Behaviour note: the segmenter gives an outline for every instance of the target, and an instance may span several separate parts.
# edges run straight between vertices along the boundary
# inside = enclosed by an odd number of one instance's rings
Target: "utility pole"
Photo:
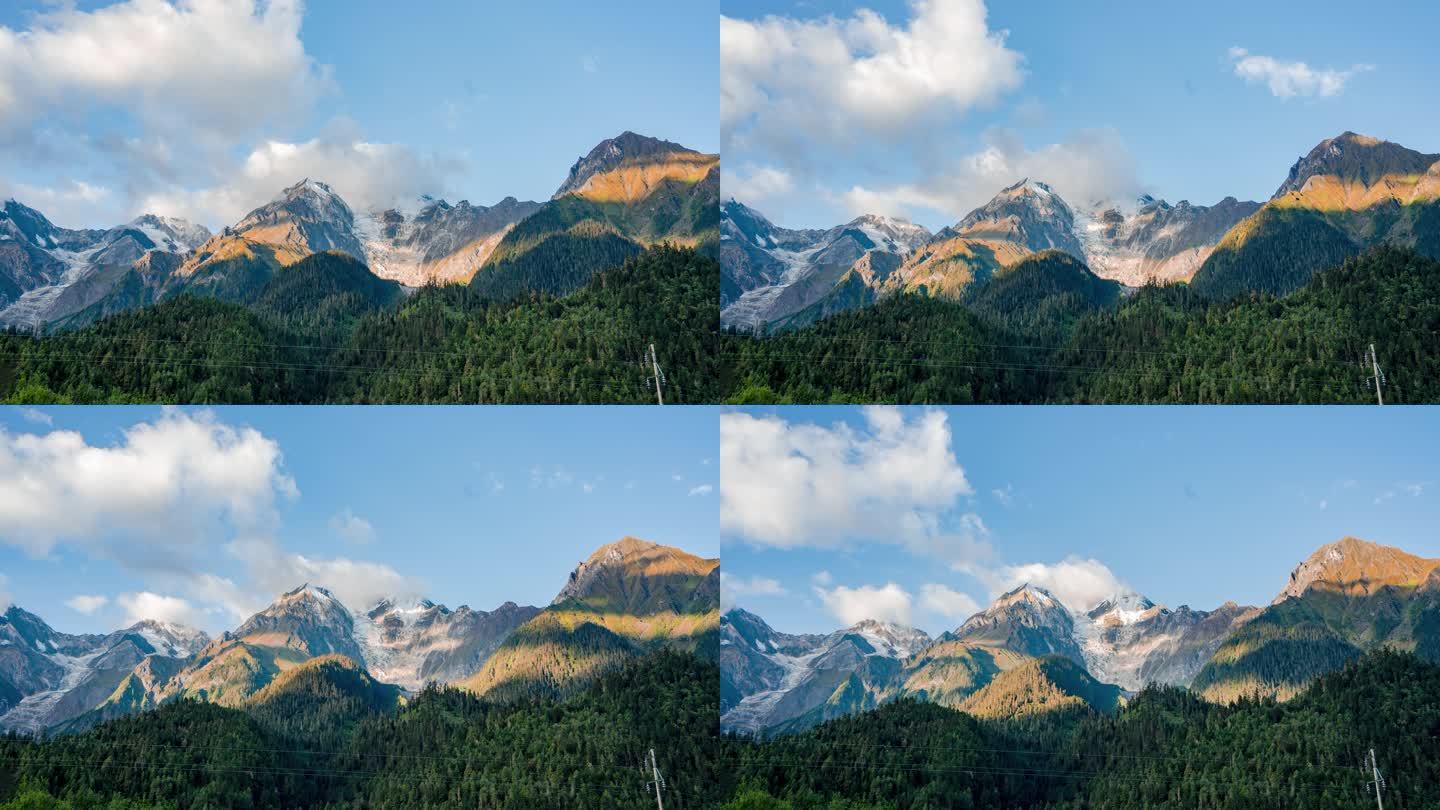
[[[652,342],[649,346],[648,356],[647,359],[652,368],[654,381],[656,390],[657,404],[662,405],[664,404],[663,400],[662,385],[664,381],[664,376],[658,365],[658,359],[655,347]]]
[[[1383,804],[1381,792],[1385,784],[1384,780],[1379,771],[1373,747],[1369,749],[1369,764],[1372,775],[1372,780],[1367,785],[1373,785],[1375,790],[1375,796],[1379,810],[1383,810]]]
[[[1374,380],[1377,398],[1377,404],[1383,405],[1383,398],[1381,388],[1385,379],[1383,374],[1378,365],[1378,360],[1374,344],[1372,342],[1369,346],[1369,351],[1367,359],[1372,367],[1372,375],[1370,379]]]
[[[659,772],[654,749],[652,747],[649,751],[649,763],[653,778],[653,782],[647,783],[647,787],[653,785],[655,790],[655,794],[658,810],[664,810],[661,790],[664,785],[664,781]]]

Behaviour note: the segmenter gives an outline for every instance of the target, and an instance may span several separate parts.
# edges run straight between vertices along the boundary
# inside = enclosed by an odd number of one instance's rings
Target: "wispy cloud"
[[[1332,97],[1340,94],[1355,75],[1375,69],[1373,65],[1358,64],[1346,69],[1318,69],[1300,61],[1285,61],[1268,56],[1250,53],[1247,49],[1236,46],[1228,51],[1235,75],[1248,82],[1265,84],[1273,96],[1284,99],[1296,97]]]
[[[709,484],[702,484],[691,488],[688,493],[689,497],[710,495],[713,491],[713,486]]]

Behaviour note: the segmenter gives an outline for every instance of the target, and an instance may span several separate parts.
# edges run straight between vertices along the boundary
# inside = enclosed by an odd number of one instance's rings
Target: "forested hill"
[[[1372,745],[1386,782],[1385,807],[1391,810],[1440,807],[1440,669],[1408,654],[1380,650],[1318,680],[1307,692],[1288,702],[1245,700],[1229,706],[1214,705],[1178,688],[1146,688],[1117,714],[1064,712],[1049,720],[1032,718],[1022,724],[984,721],[937,705],[904,700],[794,736],[758,743],[730,737],[721,744],[727,810],[853,810],[1010,807],[1037,810],[1175,808],[1258,810],[1288,808],[1365,808],[1374,804],[1361,763]]]
[[[316,671],[243,711],[184,699],[143,714],[114,720],[88,732],[40,743],[17,738],[0,738],[0,808],[34,810],[177,808],[492,808],[499,810],[654,808],[649,772],[639,767],[653,746],[665,782],[664,805],[673,810],[695,810],[718,805],[717,757],[718,671],[713,663],[693,655],[659,652],[607,676],[570,700],[494,703],[455,689],[430,687],[396,711],[342,666]]]
[[[163,403],[653,403],[652,371],[640,361],[653,342],[667,382],[666,403],[716,402],[718,316],[713,301],[719,273],[717,261],[693,250],[661,245],[591,277],[582,289],[560,298],[540,293],[496,303],[463,286],[428,286],[405,298],[393,282],[351,283],[363,265],[337,254],[316,254],[274,276],[250,307],[186,295],[106,319],[83,329],[42,338],[0,335],[0,403],[158,402]]]
[[[1387,379],[1386,403],[1440,403],[1440,263],[1408,250],[1385,247],[1315,275],[1304,287],[1282,298],[1260,293],[1223,302],[1208,299],[1183,285],[1144,287],[1114,306],[1097,306],[1097,297],[1054,295],[1056,285],[1018,284],[1005,291],[1008,313],[1003,321],[985,308],[909,295],[893,296],[868,309],[836,315],[807,328],[766,338],[722,335],[723,398],[734,403],[790,402],[1005,403],[1367,403],[1376,400],[1362,356],[1373,341]]]

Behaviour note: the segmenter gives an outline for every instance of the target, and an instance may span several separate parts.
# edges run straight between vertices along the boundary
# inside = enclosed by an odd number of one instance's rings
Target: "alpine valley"
[[[1358,764],[1370,745],[1383,746],[1389,767],[1386,805],[1422,808],[1440,800],[1436,753],[1440,698],[1440,561],[1347,536],[1317,550],[1295,568],[1270,605],[1166,608],[1136,593],[1119,593],[1083,610],[1069,609],[1044,589],[1022,584],[938,639],[914,629],[869,620],[827,635],[789,635],[772,629],[758,616],[735,607],[721,617],[721,711],[730,807],[818,808],[842,795],[860,807],[1361,807],[1365,800]]]
[[[219,233],[179,220],[147,215],[108,230],[73,230],[55,225],[42,213],[11,198],[0,211],[0,325],[10,331],[0,342],[0,399],[37,402],[117,400],[198,402],[457,401],[581,402],[648,401],[654,396],[641,360],[652,342],[673,387],[671,401],[704,401],[713,373],[713,297],[717,276],[719,157],[626,131],[577,160],[550,201],[506,199],[489,206],[424,197],[397,209],[357,211],[320,178],[303,178]]]
[[[1374,401],[1360,359],[1373,341],[1380,366],[1392,370],[1390,401],[1440,402],[1434,307],[1440,255],[1440,157],[1348,131],[1320,143],[1296,161],[1270,199],[1261,203],[1228,197],[1210,206],[1141,197],[1133,202],[1065,200],[1040,178],[1022,179],[938,234],[896,219],[867,215],[830,230],[787,230],[732,197],[721,206],[721,311],[727,399],[739,402],[811,402],[831,399],[898,402],[1331,402]]]
[[[127,807],[375,806],[642,807],[650,800],[639,764],[653,746],[668,777],[667,804],[700,808],[716,780],[705,769],[715,736],[720,561],[628,537],[599,549],[570,574],[549,606],[535,607],[506,602],[491,610],[451,608],[424,600],[346,606],[320,584],[301,584],[231,630],[213,638],[195,630],[149,621],[103,636],[64,634],[15,605],[0,618],[0,722],[11,733],[0,742],[0,800],[30,791],[87,806],[113,798]],[[89,763],[84,771],[64,766],[77,757]]]

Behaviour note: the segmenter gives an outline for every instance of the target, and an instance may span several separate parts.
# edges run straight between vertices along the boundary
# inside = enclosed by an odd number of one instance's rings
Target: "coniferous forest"
[[[695,250],[660,246],[594,275],[584,287],[563,297],[537,292],[500,301],[464,285],[427,286],[407,295],[398,285],[372,277],[360,262],[332,253],[316,254],[275,275],[248,306],[188,294],[113,316],[84,327],[43,337],[15,334],[0,336],[0,402],[24,403],[654,403],[653,369],[643,360],[652,342],[665,378],[666,403],[716,402],[718,316],[712,298],[718,283],[718,263]]]
[[[717,766],[718,670],[713,662],[688,654],[661,651],[603,677],[567,700],[488,701],[458,689],[430,686],[395,709],[393,694],[363,684],[353,667],[328,667],[243,711],[192,700],[181,700],[80,733],[39,741],[18,737],[0,738],[0,808],[7,810],[136,810],[158,808],[506,808],[516,810],[576,808],[653,808],[650,770],[642,767],[652,747],[665,782],[664,806],[684,810],[719,804]]]
[[[1147,286],[1117,300],[1105,286],[1068,278],[1056,257],[1030,263],[959,303],[914,295],[894,295],[869,308],[835,315],[806,328],[760,337],[728,333],[721,338],[723,399],[733,403],[883,402],[888,403],[1269,403],[1314,404],[1375,402],[1370,365],[1363,359],[1372,342],[1386,379],[1386,403],[1440,402],[1440,263],[1403,248],[1381,247],[1313,276],[1303,287],[1282,297],[1256,291],[1221,301],[1186,285]]]
[[[905,699],[798,734],[761,742],[727,736],[721,745],[726,810],[917,810],[921,808],[1164,808],[1364,808],[1374,806],[1370,771],[1362,766],[1372,745],[1385,778],[1385,808],[1440,807],[1440,669],[1409,654],[1378,650],[1322,678],[1293,700],[1243,699],[1228,706],[1207,702],[1180,688],[1151,686],[1114,714],[1073,708],[1019,721],[985,721],[938,705]]]

